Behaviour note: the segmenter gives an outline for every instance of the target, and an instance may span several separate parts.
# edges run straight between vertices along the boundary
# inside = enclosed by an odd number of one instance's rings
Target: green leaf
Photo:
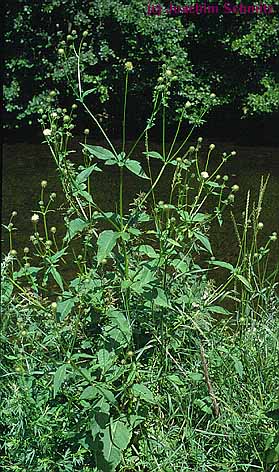
[[[8,303],[11,299],[11,298],[13,291],[13,283],[5,278],[4,279],[1,285],[1,298],[3,303]]]
[[[125,163],[125,167],[132,172],[138,176],[142,178],[150,180],[149,179],[149,178],[145,173],[141,165],[138,161],[129,159]]]
[[[116,163],[116,157],[111,151],[99,146],[86,145],[81,143],[89,152],[91,154],[98,158],[98,159],[106,161],[109,160],[114,160]]]
[[[116,447],[117,447],[121,450],[125,450],[129,443],[131,439],[132,433],[127,424],[126,424],[122,421],[118,420],[110,424],[110,429],[111,437],[112,441]]]
[[[243,372],[244,370],[242,362],[238,359],[234,358],[234,366],[237,373],[242,380],[243,377]]]
[[[88,222],[85,221],[80,218],[76,218],[69,223],[66,235],[64,239],[66,240],[64,241],[69,241],[73,239],[75,235],[82,231],[87,225],[88,227]]]
[[[152,392],[145,385],[141,384],[134,384],[132,387],[132,391],[135,396],[143,400],[148,403],[155,403],[155,400]]]
[[[81,394],[80,397],[81,400],[90,400],[94,399],[99,395],[99,391],[97,390],[95,386],[89,386],[85,388]]]
[[[253,290],[251,285],[247,279],[243,276],[239,274],[236,274],[236,276],[248,290],[252,292]]]
[[[97,257],[98,265],[104,259],[109,256],[116,243],[119,236],[119,233],[115,232],[111,230],[104,230],[99,236],[97,243],[98,247]]]
[[[184,382],[180,379],[178,375],[174,374],[169,374],[171,375],[167,375],[167,379],[172,383],[178,386],[185,386],[185,382]]]
[[[118,447],[114,446],[111,436],[111,433],[109,425],[105,430],[103,436],[102,440],[103,444],[103,455],[108,464],[104,468],[104,465],[100,470],[100,471],[105,472],[111,472],[115,471],[116,467],[120,463],[121,459],[121,451]]]
[[[54,375],[54,380],[53,384],[54,390],[54,399],[60,389],[62,384],[64,381],[66,377],[66,370],[68,366],[67,364],[62,364],[57,370]]]
[[[148,152],[143,152],[143,154],[148,155],[146,156],[151,157],[155,159],[160,159],[158,160],[164,161],[164,160],[163,156],[159,155],[161,154],[155,151],[150,151]]]
[[[64,301],[59,301],[57,304],[57,316],[59,321],[63,321],[68,315],[71,311],[74,306],[76,301],[76,297],[72,297],[74,298],[70,298]]]
[[[62,291],[64,291],[63,282],[61,275],[59,273],[53,265],[50,269],[50,272],[56,282],[59,286]]]
[[[154,301],[158,306],[165,307],[170,307],[165,291],[161,288],[156,287],[157,295]]]
[[[233,273],[235,269],[234,266],[229,263],[221,261],[209,261],[210,264],[221,267],[227,269],[232,273]]]
[[[219,314],[230,315],[231,313],[227,310],[222,307],[213,305],[214,306],[210,306],[206,307],[208,311]]]
[[[86,181],[93,171],[102,172],[102,170],[96,165],[98,164],[93,164],[93,165],[85,169],[77,175],[76,180],[76,184],[78,185],[83,182]]]
[[[114,355],[113,355],[105,349],[101,349],[97,352],[97,356],[99,365],[103,371],[107,371],[111,366],[113,362],[114,358]]]
[[[150,282],[155,281],[154,272],[147,267],[145,266],[139,271],[135,277],[132,286],[131,284],[131,289],[135,291],[136,293],[141,294],[143,290],[143,288],[149,286]]]
[[[213,254],[212,251],[211,245],[209,239],[204,235],[203,234],[196,231],[193,231],[194,236],[198,239],[207,251],[211,254]]]
[[[140,245],[138,249],[139,252],[144,254],[150,258],[158,258],[159,256],[159,254],[157,254],[153,247],[149,245]]]

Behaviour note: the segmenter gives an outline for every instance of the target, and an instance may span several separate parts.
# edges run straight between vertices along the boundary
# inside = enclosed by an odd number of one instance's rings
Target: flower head
[[[201,171],[201,176],[203,179],[207,179],[209,176],[208,172],[204,171],[202,173]]]
[[[44,129],[43,131],[43,135],[47,137],[47,136],[51,136],[51,132],[52,133],[50,129]]]
[[[124,67],[127,72],[131,72],[133,69],[133,65],[131,61],[127,61],[127,63],[126,61]]]
[[[32,223],[36,223],[35,224],[39,221],[39,215],[35,213],[34,213],[31,218]]]

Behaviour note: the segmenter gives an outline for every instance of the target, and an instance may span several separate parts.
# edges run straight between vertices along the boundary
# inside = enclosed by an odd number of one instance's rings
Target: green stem
[[[128,81],[128,72],[126,72],[125,83],[124,99],[123,110],[122,130],[122,152],[126,151],[125,150],[126,132],[126,115],[127,99]]]

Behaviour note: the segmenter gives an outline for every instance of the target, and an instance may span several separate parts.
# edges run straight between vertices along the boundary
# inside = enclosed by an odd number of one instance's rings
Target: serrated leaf
[[[119,233],[115,232],[112,230],[105,230],[100,234],[98,239],[97,242],[98,247],[97,258],[98,264],[104,259],[109,256],[116,243],[119,236]]]
[[[62,364],[57,370],[54,375],[53,387],[54,389],[54,399],[60,389],[62,384],[64,381],[66,377],[66,370],[68,366],[67,364]]]
[[[149,178],[145,173],[141,165],[138,161],[129,159],[125,163],[125,167],[133,173],[142,178],[150,180],[149,179]]]

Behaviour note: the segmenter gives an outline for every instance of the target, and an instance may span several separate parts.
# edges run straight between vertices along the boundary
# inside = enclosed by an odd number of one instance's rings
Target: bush
[[[224,210],[233,204],[239,186],[227,187],[227,176],[220,178],[219,172],[224,162],[236,154],[223,155],[215,170],[210,162],[215,145],[209,145],[205,161],[200,159],[201,137],[194,147],[188,145],[189,136],[178,146],[177,141],[183,118],[182,114],[172,146],[166,147],[166,115],[173,78],[166,72],[162,84],[156,85],[153,96],[153,111],[141,136],[145,144],[145,164],[132,158],[137,142],[128,151],[126,143],[127,92],[134,65],[129,61],[125,63],[122,145],[118,151],[86,103],[87,94],[83,87],[82,52],[81,45],[74,64],[67,51],[62,52],[66,74],[77,70],[78,84],[69,76],[75,96],[107,140],[107,148],[88,144],[88,129],[81,144],[82,164],[78,167],[71,159],[70,147],[76,105],[70,113],[57,107],[54,91],[39,114],[44,136],[56,163],[65,199],[65,235],[61,241],[57,236],[55,227],[49,227],[49,218],[55,204],[55,194],[49,193],[47,181],[41,181],[39,208],[32,216],[33,234],[29,237],[35,252],[25,247],[22,258],[14,248],[14,212],[6,228],[10,239],[10,251],[2,263],[2,289],[3,311],[1,338],[2,387],[1,392],[1,439],[4,470],[27,472],[56,471],[172,471],[251,470],[274,471],[278,462],[278,406],[277,401],[278,371],[278,297],[275,290],[278,268],[271,273],[267,272],[267,259],[277,233],[272,234],[265,246],[259,247],[261,205],[267,181],[262,181],[257,204],[251,205],[249,192],[243,222],[234,222],[240,249],[238,259],[234,265],[214,258],[209,237],[210,226],[215,219],[222,226]],[[119,176],[119,198],[115,208],[105,212],[94,198],[94,180],[107,166],[113,166]],[[142,191],[130,202],[125,202],[125,181],[128,172],[143,180]],[[161,153],[149,149],[149,133],[158,118],[162,121],[163,137]],[[171,170],[168,201],[158,201],[157,187],[167,168]],[[72,264],[75,272],[70,279],[63,277],[63,267],[67,262]],[[227,272],[219,285],[213,278],[216,269]]]

